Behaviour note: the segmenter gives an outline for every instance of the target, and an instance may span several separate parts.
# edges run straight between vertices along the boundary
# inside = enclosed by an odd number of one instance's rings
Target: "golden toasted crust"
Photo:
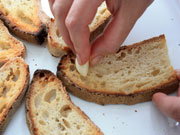
[[[56,85],[60,85],[61,89],[61,90],[65,96],[71,103],[73,107],[73,109],[74,109],[85,119],[87,123],[91,125],[94,129],[94,135],[101,135],[103,134],[100,130],[88,117],[84,112],[80,110],[80,108],[75,105],[71,100],[68,94],[62,84],[60,80],[51,72],[47,70],[36,70],[33,77],[32,81],[29,88],[26,100],[26,118],[29,129],[31,133],[31,135],[39,135],[39,131],[37,126],[35,124],[33,117],[33,109],[31,107],[32,98],[34,95],[33,96],[34,90],[34,83],[39,80],[39,79],[43,77],[45,78],[49,78],[51,77],[54,82],[58,84]]]
[[[10,34],[8,30],[4,25],[2,21],[0,19],[0,33],[1,31],[0,38],[0,46],[2,46],[2,50],[0,52],[1,52],[0,59],[0,65],[2,65],[7,62],[10,58],[17,57],[24,57],[26,52],[26,49],[23,43],[15,38]],[[6,49],[3,49],[4,48]]]
[[[1,66],[0,72],[4,72],[4,70],[7,70],[9,66],[9,65],[17,63],[21,63],[23,67],[19,67],[24,69],[20,69],[22,73],[23,72],[24,76],[25,74],[24,79],[21,85],[22,85],[22,86],[21,90],[17,93],[13,93],[15,94],[16,94],[16,95],[13,101],[11,101],[5,111],[3,111],[3,115],[1,115],[0,120],[0,134],[1,134],[5,131],[5,127],[6,128],[8,123],[11,119],[12,116],[22,102],[24,96],[28,87],[30,77],[29,72],[29,68],[27,64],[26,64],[22,58],[15,57],[17,58],[14,58],[10,60],[5,64],[4,64],[2,68]],[[13,87],[12,85],[11,87]]]
[[[33,0],[33,2],[37,3],[35,4],[36,6],[32,8],[37,14],[38,17],[36,18],[31,17],[33,18],[33,24],[29,23],[31,22],[22,21],[26,16],[20,15],[21,17],[25,17],[24,18],[20,18],[9,15],[5,12],[7,11],[2,9],[4,8],[1,7],[0,12],[0,18],[10,30],[11,31],[16,35],[21,38],[29,42],[31,42],[41,44],[43,43],[47,35],[47,25],[49,20],[47,16],[42,10],[41,7],[41,0]],[[18,23],[18,22],[22,22],[23,23]],[[13,8],[12,11],[10,12],[13,12]],[[25,7],[24,11],[26,9]],[[22,11],[20,10],[19,10],[20,12]],[[22,6],[23,8],[23,5]]]
[[[114,93],[109,94],[105,92],[96,92],[83,88],[80,87],[70,81],[63,73],[64,72],[59,71],[57,74],[58,78],[60,78],[62,81],[64,86],[66,86],[67,90],[73,94],[74,95],[82,99],[92,102],[96,102],[96,103],[104,105],[105,104],[126,104],[131,105],[142,102],[149,101],[152,99],[152,96],[154,93],[161,92],[168,94],[173,92],[176,91],[179,85],[179,83],[178,79],[172,81],[156,88],[151,89],[144,91],[132,94],[127,95],[119,94],[112,94]]]
[[[66,68],[65,66],[69,60],[73,61],[75,56],[71,54],[67,54],[69,55],[64,55],[61,59],[59,64],[57,68],[57,74],[58,78],[60,78],[65,86],[66,86],[68,91],[69,91],[76,96],[77,96],[85,100],[98,103],[99,104],[129,104],[129,105],[147,101],[151,100],[153,94],[157,92],[163,92],[168,94],[171,93],[177,89],[179,85],[179,80],[174,70],[174,72],[171,79],[164,82],[155,87],[152,87],[148,89],[138,90],[132,93],[128,94],[121,92],[123,91],[118,92],[118,91],[115,92],[104,90],[99,91],[95,89],[89,89],[84,86],[81,82],[73,82],[73,79],[67,76],[64,68]],[[157,37],[147,40],[128,46],[121,47],[119,51],[117,53],[121,52],[120,51],[125,49],[136,48],[141,45],[144,44],[155,42],[161,40],[165,43],[165,39],[164,35],[160,35],[162,36]]]

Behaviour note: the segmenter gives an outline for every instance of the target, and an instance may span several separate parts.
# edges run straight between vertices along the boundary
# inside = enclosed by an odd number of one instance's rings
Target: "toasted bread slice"
[[[37,70],[34,74],[27,96],[26,105],[26,113],[27,123],[29,127],[31,134],[32,135],[60,135],[58,134],[65,135],[101,135],[103,134],[98,127],[94,125],[92,121],[81,111],[79,107],[75,106],[71,101],[71,100],[61,82],[53,73],[47,70]]]
[[[63,83],[71,93],[85,100],[91,101],[100,104],[134,104],[151,100],[153,94],[157,92],[163,92],[167,94],[177,90],[179,82],[176,74],[170,62],[168,55],[168,50],[166,45],[166,41],[164,35],[160,36],[134,44],[126,47],[122,47],[116,54],[112,54],[105,57],[96,65],[89,68],[89,71],[86,77],[82,77],[77,71],[75,67],[75,57],[71,54],[63,56],[58,66],[57,71],[57,76],[61,79]]]
[[[51,54],[56,57],[59,57],[66,53],[70,51],[69,47],[67,46],[58,30],[56,26],[56,23],[54,19],[51,19],[51,22],[49,26],[48,37],[48,49]],[[111,14],[107,8],[105,2],[103,2],[98,9],[95,17],[92,22],[89,26],[90,31],[91,33],[90,37],[90,41],[93,41],[96,37],[102,33],[105,27],[109,21],[111,17]]]
[[[23,59],[19,57],[16,57],[11,59],[0,68],[0,135],[4,131],[13,114],[21,103],[22,100],[25,94],[26,90],[28,86],[29,80],[29,70],[28,66]]]
[[[26,49],[22,42],[21,42],[15,38],[10,34],[8,30],[4,25],[2,21],[0,21],[0,66],[4,64],[6,62],[11,58],[16,57],[24,57],[25,55]]]
[[[30,42],[37,43],[41,44],[44,40],[47,35],[47,30],[46,26],[48,19],[47,15],[43,12],[41,8],[41,4],[40,0],[16,0],[18,1],[11,0],[5,1],[7,0],[1,0],[0,3],[0,17],[12,32],[19,37]]]

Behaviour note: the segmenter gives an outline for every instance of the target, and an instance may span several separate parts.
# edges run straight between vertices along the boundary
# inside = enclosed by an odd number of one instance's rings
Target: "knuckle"
[[[68,29],[71,30],[75,30],[77,28],[78,24],[78,20],[74,17],[67,17],[65,20],[65,24]]]

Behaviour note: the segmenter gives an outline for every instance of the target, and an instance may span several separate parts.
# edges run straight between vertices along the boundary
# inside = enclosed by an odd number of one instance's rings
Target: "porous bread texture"
[[[43,21],[46,19],[42,19],[42,16],[46,18],[45,14],[43,14],[41,7],[41,1],[39,0],[0,0],[0,17],[10,29],[12,32],[21,38],[30,42],[35,42],[42,43],[44,40],[45,36],[47,36],[46,27],[46,23]]]
[[[34,76],[30,86],[27,98],[26,105],[26,111],[27,121],[30,131],[32,135],[46,135],[44,134],[53,135],[101,135],[103,134],[98,127],[95,126],[85,114],[81,111],[79,107],[75,106],[71,101],[70,98],[67,93],[61,82],[54,74],[49,71],[45,70],[37,70],[34,74]]]
[[[4,131],[11,117],[19,105],[20,105],[23,98],[25,94],[26,90],[28,86],[29,80],[29,70],[28,66],[23,59],[19,57],[16,57],[11,59],[0,68],[0,134]]]
[[[74,61],[75,57],[71,55],[64,56],[60,62],[57,73],[59,78],[63,80],[64,85],[67,86],[69,91],[78,96],[84,99],[99,103],[101,104],[116,103],[134,104],[134,103],[146,101],[151,99],[153,93],[160,91],[167,93],[173,92],[177,89],[178,85],[178,81],[177,76],[170,62],[168,55],[168,50],[166,45],[166,41],[164,35],[159,36],[127,47],[122,47],[118,53],[109,55],[103,58],[98,64],[94,66],[89,68],[89,71],[86,77],[82,77],[77,71],[75,67]],[[91,100],[91,96],[93,97]]]
[[[24,57],[25,53],[26,53],[26,49],[22,42],[18,40],[11,35],[8,30],[4,25],[2,21],[0,19],[0,65],[4,64],[6,62],[11,58],[16,57]]]
[[[56,57],[59,57],[63,55],[68,52],[70,52],[70,48],[67,46],[62,37],[57,28],[56,23],[54,19],[51,19],[51,22],[49,26],[48,37],[48,49],[51,54]],[[90,31],[91,33],[90,37],[90,41],[93,41],[98,35],[102,33],[105,27],[109,21],[111,16],[111,14],[107,8],[106,4],[104,1],[97,10],[97,12],[92,22],[89,26]]]

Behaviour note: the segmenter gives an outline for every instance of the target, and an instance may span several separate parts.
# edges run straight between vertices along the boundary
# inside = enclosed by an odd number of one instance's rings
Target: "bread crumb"
[[[134,110],[134,112],[137,112],[137,110]]]
[[[34,65],[37,66],[37,64]]]
[[[102,113],[103,116],[105,116],[105,113]]]

